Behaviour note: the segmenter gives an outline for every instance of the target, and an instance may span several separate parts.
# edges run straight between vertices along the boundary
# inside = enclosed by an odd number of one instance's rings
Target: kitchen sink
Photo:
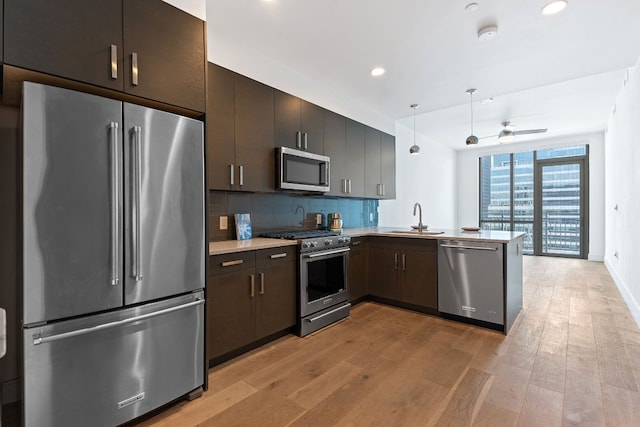
[[[411,229],[413,230],[393,230],[392,233],[404,234],[417,235],[435,235],[442,234],[445,232],[443,231],[432,231],[426,230],[420,231],[416,229]]]

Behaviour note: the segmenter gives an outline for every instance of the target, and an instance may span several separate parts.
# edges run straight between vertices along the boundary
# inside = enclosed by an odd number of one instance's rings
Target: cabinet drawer
[[[255,251],[249,251],[245,252],[242,252],[210,256],[209,275],[216,275],[248,269],[251,269],[255,267]]]
[[[295,262],[296,252],[296,246],[290,246],[288,247],[282,247],[259,250],[256,256],[256,261],[258,268],[268,267],[288,263]]]

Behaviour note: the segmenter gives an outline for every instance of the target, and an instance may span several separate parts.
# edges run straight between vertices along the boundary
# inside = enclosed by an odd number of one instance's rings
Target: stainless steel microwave
[[[278,147],[276,150],[276,183],[277,189],[322,192],[328,192],[330,189],[330,158],[326,156],[316,154],[285,147]]]

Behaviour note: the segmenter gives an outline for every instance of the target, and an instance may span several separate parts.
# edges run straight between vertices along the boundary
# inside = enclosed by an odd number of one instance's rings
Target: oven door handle
[[[310,258],[310,259],[324,256],[338,254],[345,253],[350,251],[350,248],[344,248],[342,249],[330,251],[324,251],[316,253],[305,255],[303,256],[306,258]]]

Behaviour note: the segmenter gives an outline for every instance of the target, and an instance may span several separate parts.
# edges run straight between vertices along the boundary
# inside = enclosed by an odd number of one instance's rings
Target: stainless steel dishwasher
[[[504,325],[504,278],[503,247],[502,243],[475,242],[452,240],[440,240],[438,251],[438,308],[441,313],[464,317],[498,325]]]

